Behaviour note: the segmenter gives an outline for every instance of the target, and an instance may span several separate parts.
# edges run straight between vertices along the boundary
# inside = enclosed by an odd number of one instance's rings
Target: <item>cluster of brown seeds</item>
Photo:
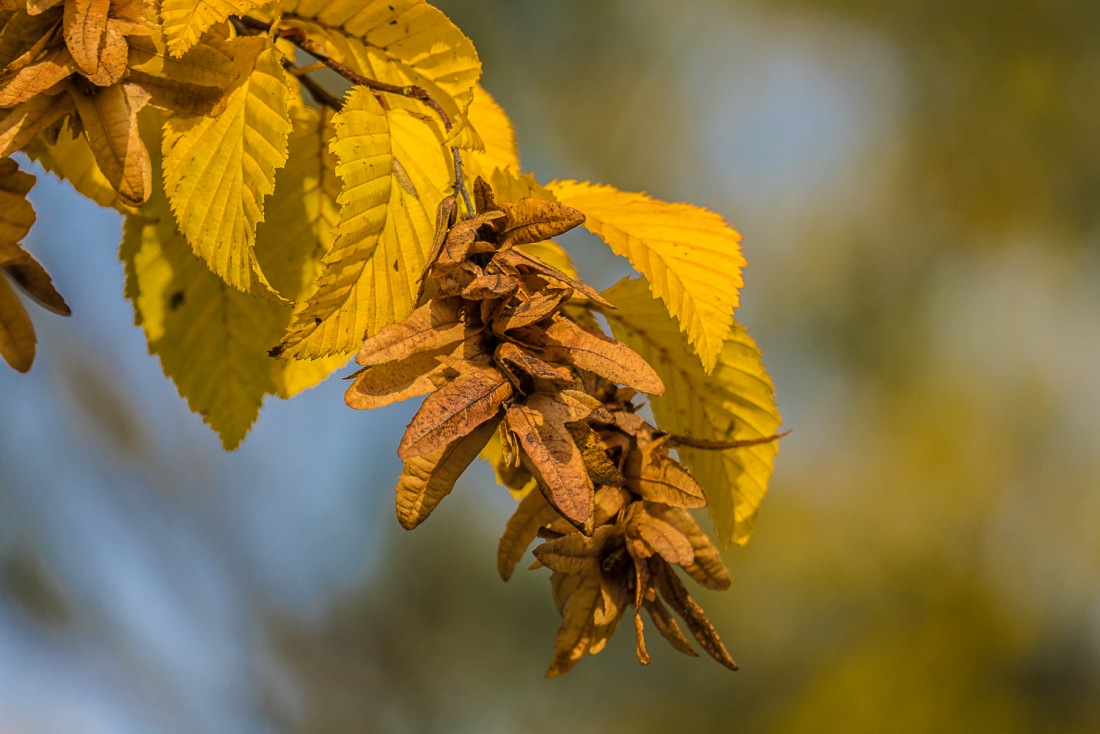
[[[64,121],[69,120],[71,134],[84,133],[100,169],[126,204],[144,204],[151,191],[151,160],[138,131],[137,114],[147,104],[191,114],[209,112],[222,95],[209,73],[206,80],[197,74],[213,60],[200,58],[201,50],[179,62],[168,58],[156,20],[158,3],[148,0],[0,0],[0,157],[35,145],[40,134],[45,142],[56,142]],[[219,64],[231,60],[225,54],[216,54]]]
[[[685,468],[668,454],[673,440],[636,415],[632,392],[604,383],[599,394],[605,409],[593,414],[583,428],[576,428],[586,468],[597,486],[593,532],[584,534],[561,519],[540,493],[532,492],[524,498],[508,523],[498,549],[498,571],[507,581],[523,553],[537,536],[546,540],[534,550],[539,565],[550,567],[553,596],[563,619],[547,675],[553,677],[568,671],[586,655],[600,652],[631,605],[635,608],[636,654],[644,665],[651,661],[645,645],[641,612],[645,609],[657,630],[677,650],[691,656],[696,654],[670,612],[669,606],[683,619],[692,635],[715,660],[733,670],[737,667],[699,606],[692,599],[672,566],[679,566],[706,589],[725,590],[731,582],[718,550],[686,510],[706,506],[704,491]]]
[[[383,329],[365,341],[356,360],[362,365],[344,399],[352,408],[373,408],[415,396],[429,394],[407,428],[397,452],[406,462],[397,486],[397,517],[405,528],[418,526],[452,489],[459,476],[495,436],[501,444],[497,472],[513,490],[520,491],[534,479],[538,489],[525,495],[499,543],[498,569],[505,580],[536,536],[547,540],[534,551],[540,563],[550,568],[553,593],[563,620],[548,675],[558,675],[605,645],[629,605],[636,607],[638,658],[647,664],[640,611],[646,609],[658,630],[678,650],[695,655],[668,608],[676,611],[705,650],[727,667],[737,668],[700,609],[691,599],[672,566],[678,565],[707,588],[726,589],[730,580],[717,551],[685,509],[706,506],[704,490],[670,454],[671,439],[638,416],[631,401],[636,392],[663,393],[661,379],[636,352],[599,332],[580,306],[586,302],[611,307],[596,291],[516,248],[554,237],[584,222],[583,213],[554,202],[529,198],[497,205],[489,186],[479,179],[475,185],[476,215],[456,222],[453,196],[441,203],[435,242],[421,281],[420,306],[406,319]]]

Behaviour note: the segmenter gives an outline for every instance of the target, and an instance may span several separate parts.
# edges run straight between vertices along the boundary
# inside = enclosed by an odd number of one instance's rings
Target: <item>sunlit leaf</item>
[[[585,227],[603,239],[615,253],[626,257],[637,271],[647,278],[652,293],[663,301],[669,312],[676,317],[708,373],[713,369],[727,337],[733,327],[733,313],[739,302],[738,293],[742,284],[741,269],[745,264],[739,248],[740,236],[718,215],[693,205],[658,201],[644,194],[623,192],[609,186],[573,181],[556,181],[547,186],[558,200],[583,212],[586,216]]]
[[[168,47],[173,56],[180,57],[198,42],[203,32],[232,15],[245,15],[266,3],[262,0],[161,0],[160,11]]]
[[[226,450],[238,446],[258,416],[265,395],[277,392],[275,376],[283,367],[266,352],[290,320],[291,306],[277,301],[250,296],[231,287],[213,273],[193,253],[185,237],[178,230],[158,179],[152,197],[137,215],[127,218],[120,253],[126,272],[126,294],[134,306],[136,323],[144,328],[150,352],[159,358],[163,369],[192,409],[218,434]],[[143,123],[143,130],[155,129],[159,124],[158,115]]]
[[[481,68],[475,49],[469,39],[438,9],[420,0],[396,0],[364,3],[360,0],[285,0],[282,5],[284,26],[304,29],[321,46],[325,53],[365,77],[400,86],[414,85],[423,88],[445,111],[452,120],[458,120],[470,105]],[[412,110],[419,114],[433,114],[423,103],[388,94],[387,99],[393,109]]]
[[[288,161],[276,174],[276,188],[265,204],[266,218],[257,227],[255,250],[260,267],[276,290],[289,300],[297,302],[294,311],[300,313],[322,267],[322,258],[333,247],[334,237],[332,231],[339,217],[338,197],[341,184],[335,172],[335,159],[329,148],[334,132],[331,110],[319,111],[299,105],[292,112],[294,127],[288,139]],[[285,399],[315,385],[348,362],[349,353],[339,353],[322,359],[308,360],[278,360],[275,377],[278,396]]]
[[[365,337],[408,316],[414,308],[421,273],[432,244],[436,211],[452,174],[437,127],[403,110],[384,111],[368,90],[354,89],[349,95],[343,111],[335,117],[336,139],[332,148],[341,162],[336,171],[344,181],[336,244],[324,259],[324,268],[311,295],[277,351],[300,358],[358,350]],[[394,161],[400,161],[405,184],[394,173]]]
[[[237,86],[227,93],[224,109],[214,117],[169,117],[164,131],[164,185],[180,228],[196,254],[205,260],[210,269],[230,285],[244,292],[277,296],[259,266],[254,250],[256,226],[264,217],[264,199],[274,191],[275,173],[287,160],[287,140],[290,130],[287,81],[279,62],[279,53],[266,37],[232,39],[225,47],[234,55],[234,65],[240,76]]]
[[[651,400],[658,427],[667,432],[707,439],[757,439],[774,435],[781,422],[773,396],[774,388],[764,368],[758,348],[744,329],[735,324],[717,359],[714,371],[707,376],[688,342],[660,303],[651,297],[643,280],[622,280],[603,294],[619,308],[604,312],[616,338],[633,347],[658,372],[666,387],[665,395]],[[778,447],[775,441],[722,451],[678,448],[682,460],[706,492],[709,510],[722,542],[744,544],[750,536],[771,474]]]
[[[482,175],[488,177],[494,169],[519,169],[520,162],[515,131],[510,120],[504,111],[484,88],[478,85],[474,89],[473,99],[467,111],[467,117],[470,124],[479,136],[483,144],[482,149],[467,155],[466,160],[472,161],[472,175]]]

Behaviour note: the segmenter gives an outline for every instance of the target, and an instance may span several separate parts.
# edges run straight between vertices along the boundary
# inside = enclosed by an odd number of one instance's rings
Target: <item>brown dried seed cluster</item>
[[[539,565],[550,567],[553,596],[563,618],[547,677],[564,674],[586,655],[601,652],[630,605],[635,608],[636,653],[643,665],[650,661],[643,634],[643,607],[660,634],[677,650],[691,656],[697,655],[669,611],[670,606],[685,622],[694,639],[716,660],[734,671],[737,667],[699,606],[692,599],[672,566],[678,566],[704,587],[723,591],[731,582],[718,550],[686,510],[706,506],[704,492],[687,470],[668,454],[669,438],[635,414],[631,391],[604,384],[600,391],[605,408],[572,429],[583,449],[585,467],[596,485],[593,531],[587,535],[560,518],[540,493],[532,492],[524,498],[508,523],[498,549],[498,571],[506,581],[531,542],[538,536],[546,540],[534,550]]]
[[[420,306],[405,320],[387,327],[365,341],[356,359],[363,367],[344,397],[351,408],[371,408],[430,393],[408,426],[397,450],[406,463],[397,488],[397,513],[402,526],[413,528],[428,516],[498,429],[510,465],[523,468],[537,479],[551,506],[577,527],[592,530],[594,486],[570,429],[603,407],[585,388],[598,377],[655,394],[664,390],[661,381],[641,357],[621,343],[579,325],[563,309],[575,296],[606,304],[598,292],[515,248],[559,235],[583,222],[582,213],[551,201],[526,198],[514,203],[496,205],[489,187],[480,179],[475,188],[477,215],[454,223],[454,197],[441,204],[436,240],[423,277]]]
[[[55,142],[66,119],[73,134],[84,133],[101,170],[124,201],[133,206],[143,204],[151,192],[151,160],[138,132],[137,113],[147,104],[194,114],[208,113],[221,96],[221,90],[178,78],[182,63],[170,64],[156,21],[157,3],[147,0],[0,0],[0,157],[35,145],[35,138],[43,133],[46,141]]]
[[[498,569],[506,581],[531,542],[540,536],[547,540],[534,551],[541,564],[550,568],[554,596],[563,619],[548,676],[563,674],[584,656],[601,651],[630,604],[635,607],[638,659],[648,664],[640,612],[644,608],[661,634],[679,651],[696,655],[668,609],[677,612],[701,646],[724,666],[737,668],[716,633],[671,566],[678,565],[707,588],[725,589],[730,580],[718,552],[685,509],[706,506],[704,491],[685,468],[669,455],[670,439],[638,416],[631,401],[637,391],[660,395],[664,387],[653,369],[630,348],[604,335],[577,305],[586,302],[611,307],[596,291],[517,249],[555,236],[583,223],[582,213],[551,201],[526,198],[514,203],[497,204],[489,187],[480,179],[475,183],[476,215],[456,222],[453,196],[441,203],[434,246],[422,278],[419,306],[407,319],[383,329],[365,341],[356,359],[362,367],[344,397],[351,408],[375,408],[413,396],[428,395],[407,428],[397,452],[406,462],[397,486],[397,516],[410,529],[421,523],[451,490],[459,476],[495,436],[500,444],[497,474],[517,493],[535,481],[508,524],[498,550]]]

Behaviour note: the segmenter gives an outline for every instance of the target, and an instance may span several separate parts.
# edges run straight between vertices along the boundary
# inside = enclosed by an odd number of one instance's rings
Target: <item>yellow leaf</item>
[[[554,200],[555,196],[539,183],[532,174],[521,173],[517,170],[496,168],[487,175],[482,173],[483,177],[487,179],[490,184],[498,202],[513,202],[525,197]]]
[[[467,111],[467,120],[483,142],[480,149],[473,150],[467,160],[472,161],[470,176],[482,175],[488,178],[495,169],[519,170],[520,162],[516,136],[512,123],[504,111],[482,86],[477,85],[474,90],[473,100]]]
[[[748,333],[736,323],[717,357],[714,371],[707,376],[688,342],[660,303],[649,295],[644,281],[625,279],[603,293],[618,309],[604,311],[615,337],[637,351],[660,376],[665,386],[664,396],[650,399],[657,424],[664,431],[702,439],[725,440],[757,439],[774,435],[781,421],[773,396],[774,387],[764,368],[759,351]],[[706,492],[709,510],[723,544],[744,544],[749,539],[770,477],[778,447],[775,441],[722,451],[679,448],[680,457]]]
[[[235,79],[233,56],[228,53],[229,47],[203,42],[197,44],[178,59],[170,55],[163,41],[159,36],[145,37],[131,37],[127,40],[130,46],[129,61],[131,72],[139,72],[150,77],[173,80],[191,85],[220,88],[228,87]]]
[[[305,307],[298,312],[278,350],[282,355],[301,359],[357,351],[366,331],[368,302],[374,295],[369,289],[370,263],[385,225],[392,187],[393,160],[388,119],[382,107],[369,91],[354,88],[346,99],[343,110],[333,118],[334,134],[330,149],[338,160],[335,171],[344,183],[337,200],[341,208],[335,231],[336,240],[322,259],[322,269]]]
[[[456,124],[469,107],[481,68],[473,43],[438,9],[420,0],[391,0],[387,2],[365,2],[358,0],[285,0],[282,5],[283,12],[282,27],[302,29],[320,44],[324,52],[365,77],[400,86],[414,85],[425,89]],[[423,103],[393,95],[386,95],[390,108],[411,110],[420,114],[433,114]]]
[[[384,111],[369,91],[354,88],[347,98],[344,110],[335,117],[336,135],[332,149],[340,161],[337,172],[344,182],[336,244],[323,260],[324,267],[306,308],[299,313],[277,351],[295,358],[309,358],[358,350],[365,337],[409,315],[414,307],[418,285],[434,235],[435,211],[450,180],[450,163],[438,127],[403,110]],[[401,176],[394,174],[400,165]]]
[[[196,254],[204,259],[212,271],[232,286],[247,293],[278,297],[260,268],[254,250],[256,225],[264,218],[263,199],[274,191],[275,172],[287,161],[287,140],[291,127],[287,98],[289,91],[278,52],[266,37],[237,38],[226,43],[241,74],[238,84],[226,96],[224,109],[214,117],[170,117],[165,127],[164,144],[165,189],[182,232]]]
[[[161,0],[161,16],[168,47],[172,55],[178,58],[198,42],[203,33],[212,26],[225,20],[232,15],[246,15],[265,4],[264,0]]]
[[[733,327],[733,313],[738,304],[738,292],[742,285],[741,270],[745,263],[739,248],[740,236],[718,215],[696,206],[658,201],[644,194],[623,192],[609,186],[573,181],[555,181],[547,187],[559,201],[582,211],[586,217],[585,227],[604,240],[615,253],[626,257],[634,268],[648,280],[652,294],[661,299],[671,314],[677,318],[708,373],[714,368],[723,344]]]
[[[255,251],[260,265],[274,287],[288,299],[297,303],[295,314],[306,307],[305,300],[322,268],[322,258],[333,246],[334,236],[332,231],[338,221],[340,182],[335,172],[335,158],[328,148],[334,133],[332,111],[295,107],[292,117],[294,128],[288,140],[289,157],[286,166],[276,173],[276,190],[266,204],[267,218],[257,228]],[[274,365],[278,397],[286,399],[316,385],[348,362],[350,353],[338,353],[332,356],[316,360],[277,360]]]
[[[258,415],[264,396],[277,392],[276,376],[283,366],[266,352],[290,320],[291,306],[276,301],[254,297],[232,288],[214,274],[192,252],[187,240],[177,228],[158,176],[149,202],[136,214],[127,218],[120,253],[126,272],[125,292],[135,308],[135,322],[144,328],[150,352],[159,358],[163,369],[192,409],[218,434],[226,450],[239,445]],[[153,115],[142,121],[142,130],[147,134],[159,126],[162,115]]]

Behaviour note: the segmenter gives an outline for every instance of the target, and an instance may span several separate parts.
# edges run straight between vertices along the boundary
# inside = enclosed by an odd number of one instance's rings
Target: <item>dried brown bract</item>
[[[677,612],[694,638],[710,656],[733,671],[737,667],[701,608],[690,596],[673,567],[678,566],[705,588],[724,590],[731,584],[719,552],[686,510],[706,505],[705,495],[690,473],[668,454],[668,437],[635,414],[630,392],[602,382],[600,409],[593,411],[585,421],[569,423],[585,471],[596,488],[592,510],[593,530],[589,535],[579,531],[538,493],[526,496],[507,525],[498,550],[498,571],[507,581],[529,544],[539,536],[546,540],[533,551],[540,564],[550,568],[553,596],[563,618],[547,677],[563,675],[585,656],[602,650],[629,607],[634,606],[637,657],[645,665],[650,661],[644,638],[643,608],[660,634],[679,652],[696,655],[670,610]]]
[[[497,431],[512,475],[525,481],[533,475],[550,507],[574,527],[590,533],[594,526],[594,485],[584,453],[593,454],[591,438],[584,430],[587,420],[612,418],[586,387],[610,381],[655,394],[664,390],[659,378],[637,354],[623,344],[577,324],[565,309],[569,303],[586,300],[610,306],[595,290],[514,248],[561,234],[585,221],[580,211],[546,200],[523,198],[516,202],[497,204],[488,185],[479,179],[475,184],[476,214],[456,221],[456,200],[449,196],[439,207],[435,240],[422,277],[417,309],[406,319],[382,329],[364,342],[356,359],[362,365],[344,399],[353,408],[374,408],[414,396],[429,395],[406,429],[397,453],[406,463],[397,487],[397,516],[405,528],[416,527],[452,489],[456,480]]]
[[[662,380],[636,352],[601,333],[580,304],[610,305],[596,291],[515,248],[563,233],[583,221],[582,213],[551,201],[526,198],[500,205],[480,178],[475,184],[476,215],[456,221],[453,196],[439,206],[435,241],[421,280],[418,307],[407,319],[382,329],[363,343],[356,360],[362,367],[344,397],[355,408],[376,407],[413,396],[428,395],[406,429],[397,452],[406,462],[397,486],[397,517],[405,528],[418,526],[451,490],[459,476],[494,436],[500,445],[496,474],[519,495],[533,482],[539,490],[527,492],[506,527],[498,549],[498,570],[505,581],[536,537],[546,540],[534,550],[539,565],[550,567],[553,595],[563,619],[547,676],[560,675],[605,646],[629,607],[633,607],[638,659],[648,664],[642,610],[673,648],[694,656],[689,635],[712,657],[732,670],[737,667],[703,612],[687,592],[674,565],[708,589],[726,589],[731,581],[718,551],[687,511],[708,504],[702,487],[669,452],[677,440],[641,419],[632,400],[638,392],[661,394]],[[672,613],[686,624],[686,635]]]

